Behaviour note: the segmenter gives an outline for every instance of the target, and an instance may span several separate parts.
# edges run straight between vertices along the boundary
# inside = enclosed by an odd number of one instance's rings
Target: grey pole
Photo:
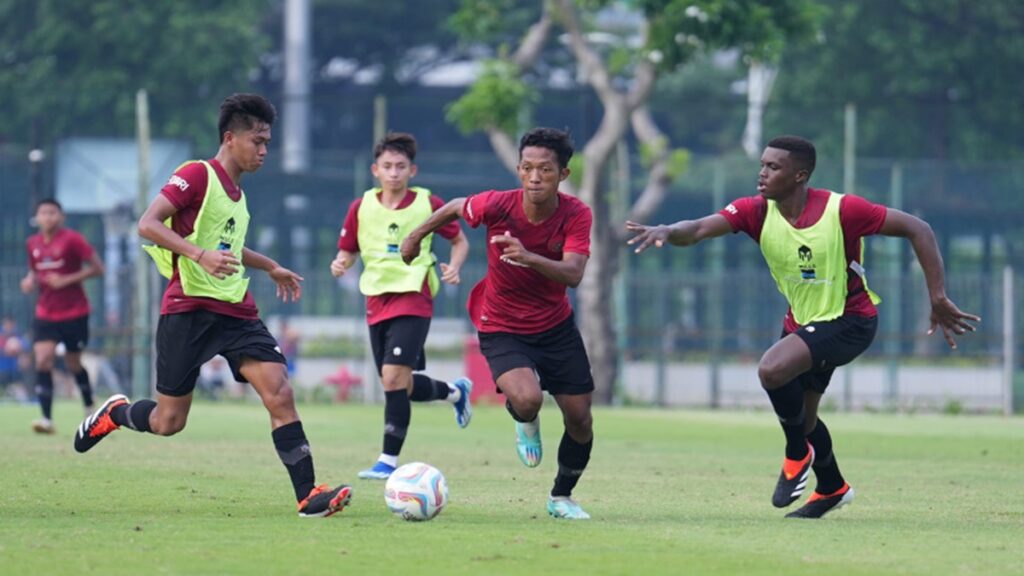
[[[283,142],[282,151],[282,168],[287,173],[300,173],[308,171],[310,163],[311,135],[310,131],[311,113],[311,39],[312,35],[311,22],[311,0],[286,0],[284,19],[284,111],[282,119]]]

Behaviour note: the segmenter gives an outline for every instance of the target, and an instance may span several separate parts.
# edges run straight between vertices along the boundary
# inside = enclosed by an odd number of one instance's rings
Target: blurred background
[[[878,237],[867,242],[866,262],[871,285],[882,297],[879,335],[863,358],[837,373],[826,399],[836,409],[1014,412],[1024,406],[1024,380],[1020,372],[1024,254],[1024,106],[1024,5],[1016,0],[620,0],[434,0],[377,2],[365,0],[0,0],[0,313],[5,317],[3,379],[9,397],[25,379],[23,343],[30,340],[33,299],[19,292],[34,202],[54,196],[65,205],[69,226],[84,233],[107,263],[107,277],[86,283],[92,306],[89,368],[99,386],[147,396],[152,382],[152,340],[162,283],[141,253],[133,222],[181,161],[216,154],[218,103],[234,92],[258,92],[272,99],[280,113],[267,165],[243,180],[253,218],[248,244],[305,276],[303,300],[297,304],[275,302],[272,282],[258,276],[252,286],[264,318],[293,360],[293,380],[306,399],[380,399],[365,339],[364,305],[354,276],[335,281],[328,270],[347,205],[371,186],[372,143],[387,130],[412,132],[421,145],[415,183],[446,199],[519,185],[513,172],[518,134],[537,124],[570,129],[578,146],[568,190],[595,209],[594,249],[584,284],[571,293],[594,366],[598,402],[734,408],[765,405],[754,369],[761,353],[778,337],[785,307],[753,241],[740,234],[689,248],[634,255],[625,249],[624,220],[663,223],[705,215],[754,190],[763,143],[779,133],[799,134],[816,142],[819,162],[810,185],[858,195],[916,214],[932,224],[945,258],[948,293],[963,310],[981,315],[985,322],[952,353],[939,336],[927,337],[929,301],[910,243]],[[442,379],[468,372],[486,397],[488,376],[463,307],[469,291],[485,272],[482,230],[475,230],[461,285],[442,289],[428,345],[428,369]],[[205,369],[202,393],[215,397],[239,393],[216,361]],[[447,258],[447,242],[436,242],[438,257]]]

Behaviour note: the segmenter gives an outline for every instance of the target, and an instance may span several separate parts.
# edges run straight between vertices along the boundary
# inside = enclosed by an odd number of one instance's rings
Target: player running
[[[87,414],[93,411],[93,392],[88,373],[81,364],[82,353],[88,342],[90,305],[82,284],[86,279],[103,276],[104,265],[93,248],[81,234],[64,226],[65,216],[61,205],[54,199],[45,199],[36,204],[35,219],[40,231],[27,239],[26,246],[28,254],[29,272],[21,281],[21,289],[26,295],[37,289],[39,293],[35,309],[33,354],[35,358],[36,382],[35,389],[43,417],[33,422],[32,426],[37,433],[52,434],[56,431],[52,420],[53,384],[53,370],[57,343],[63,343],[65,347],[65,368],[74,378]]]
[[[430,250],[433,234],[423,237],[421,255],[407,267],[401,260],[398,244],[410,231],[444,205],[443,201],[426,189],[407,186],[418,170],[415,161],[417,146],[412,134],[389,133],[376,144],[371,171],[381,186],[369,190],[351,204],[339,236],[337,257],[330,264],[331,273],[338,278],[354,265],[357,252],[364,263],[359,288],[366,295],[367,319],[372,351],[385,393],[383,450],[374,465],[358,474],[363,479],[387,479],[398,465],[398,458],[411,422],[411,401],[422,402],[440,400],[453,404],[457,425],[465,429],[471,421],[470,381],[463,377],[450,384],[413,371],[425,370],[424,346],[433,313],[433,299],[440,287],[434,257]],[[451,222],[437,231],[452,244],[450,263],[440,263],[442,281],[454,285],[460,282],[459,272],[468,254],[468,242],[457,222]]]
[[[200,367],[217,354],[226,358],[237,381],[251,383],[269,412],[274,446],[292,481],[300,517],[326,517],[342,510],[350,501],[351,487],[316,485],[312,455],[296,407],[286,371],[286,361],[278,345],[260,319],[244,273],[247,267],[265,271],[277,286],[277,295],[285,301],[297,301],[301,296],[301,277],[264,255],[245,247],[249,218],[245,196],[239,184],[242,173],[258,171],[264,161],[277,111],[263,96],[237,93],[222,102],[218,127],[222,144],[213,159],[186,163],[177,170],[139,220],[139,234],[157,244],[146,248],[164,275],[171,278],[163,297],[156,338],[157,358],[156,401],[144,399],[130,403],[124,395],[114,395],[80,425],[73,442],[77,452],[86,452],[121,425],[136,431],[170,437],[185,428]]]
[[[538,467],[542,457],[539,415],[545,390],[553,396],[561,410],[565,426],[558,452],[558,470],[546,510],[555,518],[586,519],[590,517],[570,496],[589,460],[593,442],[591,400],[594,385],[587,355],[567,294],[567,288],[580,285],[589,255],[592,215],[589,207],[578,199],[558,191],[559,184],[569,176],[568,162],[575,151],[568,133],[548,128],[533,128],[520,139],[518,173],[523,188],[505,191],[490,191],[448,202],[402,242],[401,255],[408,264],[418,258],[422,238],[461,217],[473,228],[483,224],[488,229],[487,274],[473,289],[467,305],[470,317],[479,332],[480,349],[487,360],[498,389],[507,396],[506,407],[515,421],[517,453],[525,466]]]
[[[638,254],[651,246],[687,246],[731,232],[743,231],[758,243],[779,290],[789,303],[781,338],[762,355],[757,374],[781,423],[786,439],[784,462],[771,502],[777,507],[786,507],[801,497],[812,468],[817,478],[817,487],[805,505],[786,516],[792,518],[818,518],[852,501],[855,493],[840,472],[832,447],[831,435],[818,414],[818,406],[835,369],[852,361],[870,346],[877,329],[877,296],[867,286],[863,255],[863,237],[876,234],[908,238],[925,275],[931,303],[930,334],[939,326],[951,348],[956,348],[954,337],[976,329],[967,321],[980,321],[979,317],[962,312],[946,295],[942,259],[931,227],[919,218],[850,194],[845,195],[806,186],[817,162],[814,144],[797,136],[781,136],[770,141],[762,155],[756,196],[737,199],[719,212],[694,221],[684,220],[671,225],[647,226],[627,221],[626,228],[637,235],[628,241]]]

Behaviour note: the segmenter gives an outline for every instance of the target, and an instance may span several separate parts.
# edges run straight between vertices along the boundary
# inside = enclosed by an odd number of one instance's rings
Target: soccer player
[[[45,199],[36,204],[35,219],[40,231],[26,239],[29,271],[21,281],[21,289],[27,295],[37,288],[39,292],[35,310],[33,351],[35,359],[36,381],[35,389],[43,417],[31,424],[37,433],[50,434],[56,432],[52,420],[53,384],[53,368],[57,343],[63,343],[65,347],[65,367],[73,376],[81,394],[81,399],[87,413],[93,411],[93,393],[88,373],[81,364],[81,356],[89,337],[88,325],[90,305],[82,285],[83,280],[104,275],[103,263],[93,248],[81,234],[64,226],[65,215],[61,206],[55,199]]]
[[[417,146],[414,136],[404,133],[389,133],[376,144],[371,171],[380,184],[351,203],[339,237],[337,255],[329,267],[335,277],[341,277],[354,264],[357,252],[364,262],[359,288],[367,297],[367,318],[372,351],[385,393],[383,451],[373,466],[358,473],[363,479],[387,479],[395,469],[411,420],[410,400],[421,402],[440,400],[453,404],[457,424],[464,429],[471,420],[470,392],[472,384],[466,377],[447,383],[413,371],[425,369],[424,345],[433,312],[433,299],[440,287],[434,257],[430,250],[433,234],[428,234],[422,240],[422,253],[409,267],[404,264],[399,253],[399,242],[445,203],[427,189],[407,186],[418,170],[415,161]],[[440,280],[453,285],[460,282],[459,272],[468,254],[468,241],[456,222],[450,222],[437,232],[451,242],[450,263],[440,263],[442,273]]]
[[[863,256],[863,237],[878,234],[909,239],[925,276],[931,303],[929,335],[940,327],[950,347],[956,349],[954,337],[976,329],[969,321],[979,321],[979,317],[962,312],[945,294],[943,262],[931,227],[919,218],[858,197],[807,187],[817,159],[814,144],[797,136],[780,136],[770,141],[762,155],[756,195],[735,200],[719,212],[693,221],[685,220],[669,225],[647,226],[628,221],[625,227],[636,235],[628,241],[638,254],[651,246],[687,246],[732,232],[745,232],[758,243],[778,288],[789,304],[780,339],[766,351],[759,362],[758,376],[780,421],[786,440],[784,462],[771,502],[778,508],[787,507],[801,496],[812,468],[817,478],[817,487],[805,505],[786,516],[793,518],[817,518],[852,501],[855,493],[841,474],[833,450],[830,432],[818,415],[818,406],[836,367],[847,364],[867,349],[876,334],[878,297],[868,287]]]
[[[572,140],[566,132],[548,128],[533,128],[520,139],[518,173],[522,188],[504,191],[490,191],[450,201],[414,231],[402,243],[401,252],[405,262],[415,262],[423,237],[462,216],[471,227],[486,225],[488,241],[486,277],[474,287],[466,307],[479,333],[480,345],[499,390],[507,396],[506,407],[515,421],[517,454],[526,467],[536,467],[541,462],[542,448],[538,417],[545,390],[553,395],[563,415],[564,430],[558,452],[558,470],[546,510],[555,518],[586,519],[590,517],[570,496],[588,462],[593,442],[591,400],[594,387],[589,361],[567,294],[567,287],[579,286],[588,260],[592,216],[590,208],[578,199],[558,191],[559,184],[569,176],[568,163],[574,152]]]
[[[287,301],[301,298],[301,276],[245,246],[249,217],[245,196],[238,184],[243,173],[257,171],[264,162],[276,113],[271,103],[256,94],[235,94],[221,104],[219,122],[220,147],[214,159],[186,163],[179,167],[139,220],[139,235],[157,244],[146,248],[170,281],[164,293],[156,337],[156,401],[143,399],[130,403],[124,395],[114,395],[80,425],[73,445],[78,452],[86,452],[120,426],[167,437],[184,429],[201,365],[218,354],[226,358],[237,381],[251,383],[269,412],[274,446],[290,477],[301,517],[327,517],[343,509],[350,499],[351,488],[345,484],[334,488],[316,484],[312,454],[296,409],[286,370],[286,362],[278,345],[260,319],[244,273],[247,267],[265,271],[277,287],[277,296]]]

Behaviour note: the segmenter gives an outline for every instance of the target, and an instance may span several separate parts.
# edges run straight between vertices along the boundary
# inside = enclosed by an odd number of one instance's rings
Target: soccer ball
[[[443,474],[433,466],[418,461],[400,466],[390,475],[385,485],[385,502],[391,512],[408,521],[424,521],[432,519],[439,514],[448,501],[448,488]]]

